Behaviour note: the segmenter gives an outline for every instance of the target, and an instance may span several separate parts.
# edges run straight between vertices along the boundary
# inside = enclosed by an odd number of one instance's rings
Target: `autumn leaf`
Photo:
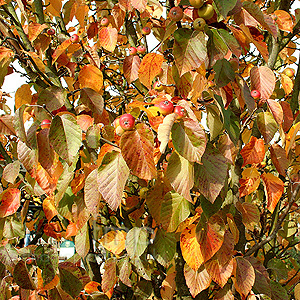
[[[262,173],[261,177],[263,181],[265,189],[267,201],[267,208],[270,212],[274,213],[273,212],[284,191],[284,184],[281,179],[280,179],[271,173]]]
[[[116,28],[108,27],[104,27],[99,31],[99,35],[98,39],[100,43],[101,46],[106,50],[110,52],[113,52],[116,46],[118,37],[118,32]]]
[[[103,86],[103,75],[101,71],[96,67],[94,65],[88,64],[83,67],[80,71],[78,75],[78,81],[80,85],[81,88],[90,88],[99,93]]]
[[[15,281],[21,288],[26,289],[32,290],[36,289],[35,283],[34,283],[33,279],[29,273],[26,264],[24,260],[21,260],[16,263],[13,273],[13,277]]]
[[[141,61],[138,55],[131,55],[126,57],[125,58],[123,64],[123,69],[124,75],[126,79],[129,84],[133,82],[139,78],[139,73],[138,73]]]
[[[279,102],[276,101],[271,99],[269,99],[266,101],[271,112],[275,120],[279,125],[282,124],[283,120],[283,111],[282,107]]]
[[[15,94],[15,106],[17,110],[20,107],[24,104],[31,104],[32,98],[32,92],[31,92],[29,84],[23,84],[22,86],[18,88]]]
[[[112,257],[105,261],[104,268],[104,273],[102,277],[101,286],[103,292],[106,293],[112,288],[113,288],[117,280],[117,273],[116,258]]]
[[[176,272],[169,272],[171,273],[167,273],[167,275],[162,283],[162,285],[160,291],[161,296],[163,300],[172,300],[175,289],[176,284],[175,282]]]
[[[174,151],[170,158],[169,158],[167,170],[166,171],[166,175],[170,181],[171,184],[175,191],[181,195],[187,200],[192,203],[193,203],[190,193],[190,191],[194,185],[194,165]]]
[[[18,189],[14,188],[10,188],[5,190],[0,194],[0,217],[3,218],[13,214],[17,211],[20,205],[21,195],[21,191]]]
[[[88,107],[93,113],[94,114],[100,115],[103,113],[104,105],[104,101],[102,96],[94,90],[91,88],[82,88],[80,94],[80,101]]]
[[[148,233],[146,228],[144,227],[134,227],[127,233],[125,245],[126,246],[126,250],[130,258],[132,259],[140,257],[144,252],[146,249],[148,245]]]
[[[289,164],[289,160],[287,159],[285,150],[279,145],[278,144],[274,144],[269,148],[272,162],[274,165],[276,169],[279,174],[285,177],[286,176],[286,172],[288,168]]]
[[[294,84],[291,78],[286,75],[282,73],[281,74],[281,83],[283,88],[285,92],[285,95],[289,95],[293,90]]]
[[[255,274],[254,269],[249,261],[242,257],[236,257],[234,260],[234,278],[233,276],[234,285],[236,289],[242,297],[244,300],[246,297],[250,292],[254,284],[255,280]]]
[[[269,68],[265,66],[262,66],[258,67],[253,67],[250,72],[251,87],[253,91],[255,89],[260,91],[261,95],[261,99],[265,99],[265,100],[269,99],[273,92],[274,91],[276,79],[273,71]]]
[[[252,193],[257,190],[258,187],[260,183],[260,174],[256,168],[257,167],[251,167],[243,170],[242,175],[242,177],[239,182],[241,186],[240,185],[239,191],[240,197],[243,197]]]
[[[238,210],[242,215],[242,221],[246,228],[250,230],[253,230],[254,226],[259,223],[260,219],[260,215],[259,210],[256,204],[247,202],[240,203],[242,202],[237,202],[236,206]]]
[[[264,158],[265,154],[264,141],[253,136],[251,136],[251,138],[249,142],[244,146],[240,152],[243,158],[244,162],[242,166],[243,167],[247,165],[248,164],[257,164],[262,162]]]
[[[156,177],[156,171],[153,154],[154,150],[154,139],[153,134],[150,128],[144,123],[136,124],[136,130],[125,131],[121,137],[120,144],[121,152],[128,166],[134,175],[146,180],[150,180]]]
[[[20,168],[21,166],[19,161],[17,160],[12,163],[7,164],[4,169],[3,171],[2,178],[3,179],[8,182],[13,183],[14,183],[19,174]]]
[[[262,135],[266,143],[269,143],[273,138],[278,129],[278,125],[270,112],[262,112],[257,115],[257,124],[258,128]]]
[[[126,232],[124,231],[112,231],[114,230],[110,231],[104,235],[103,235],[99,241],[100,244],[109,251],[113,253],[115,255],[120,255],[125,248]]]
[[[180,245],[183,257],[186,262],[192,270],[197,271],[199,268],[204,262],[204,258],[199,244],[196,237],[196,224],[192,224],[188,226],[182,231],[180,238]]]
[[[293,31],[294,23],[293,25],[293,20],[291,16],[287,11],[283,10],[277,10],[272,13],[276,16],[275,21],[277,24],[279,29],[284,31],[291,32]]]
[[[175,113],[171,113],[163,118],[163,122],[158,126],[157,135],[158,133],[157,137],[161,144],[160,145],[160,152],[163,154],[169,142],[171,133],[172,127],[177,117]]]
[[[129,0],[129,1],[134,8],[138,10],[138,11],[142,13],[146,8],[147,2],[147,0]]]
[[[197,270],[192,269],[188,264],[185,264],[184,269],[184,274],[186,282],[187,285],[193,298],[194,298],[202,291],[208,288],[210,284],[212,279],[203,265]]]
[[[294,119],[294,117],[289,103],[285,101],[281,101],[280,104],[282,108],[283,112],[283,122],[282,127],[285,133],[286,132],[289,130],[293,123]]]
[[[0,117],[0,134],[5,135],[15,135],[14,122],[14,117],[10,115],[4,115]]]

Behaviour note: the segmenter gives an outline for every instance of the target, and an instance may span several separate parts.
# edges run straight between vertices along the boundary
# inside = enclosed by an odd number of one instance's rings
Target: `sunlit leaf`
[[[154,137],[152,132],[150,128],[144,123],[136,124],[136,130],[125,131],[121,137],[120,144],[121,152],[128,166],[134,175],[146,180],[149,180],[156,177],[156,170],[154,162],[154,158],[153,154],[154,150]]]
[[[228,164],[226,160],[222,154],[215,148],[209,143],[202,158],[202,165],[196,164],[194,166],[194,170],[195,186],[199,189],[200,193],[204,195],[212,204],[219,194],[224,185],[227,176]]]
[[[20,162],[17,160],[12,163],[6,165],[3,171],[2,178],[6,181],[12,183],[14,183],[19,174],[20,168]]]
[[[191,294],[193,298],[197,295],[202,291],[209,287],[210,284],[212,279],[203,265],[197,270],[192,269],[188,264],[185,264],[184,269],[184,274],[187,286],[188,286]]]
[[[240,185],[239,191],[240,197],[243,197],[252,193],[257,190],[258,187],[260,183],[260,174],[256,168],[257,167],[251,167],[243,170],[242,174],[242,178],[239,181]]]
[[[100,43],[101,46],[106,50],[110,52],[113,52],[116,46],[118,37],[118,32],[116,28],[108,27],[102,27],[98,34],[98,39]]]
[[[283,111],[282,107],[279,102],[276,101],[271,99],[269,99],[266,101],[271,112],[275,120],[278,124],[282,124],[283,120]]]
[[[117,280],[117,279],[116,258],[113,257],[106,260],[104,266],[104,273],[102,277],[101,286],[103,292],[106,293],[114,286]]]
[[[125,57],[123,64],[123,69],[124,75],[126,79],[129,84],[133,82],[139,78],[138,70],[139,70],[140,65],[141,61],[138,55],[132,55]]]
[[[287,132],[289,130],[293,123],[294,119],[294,117],[289,103],[285,101],[281,101],[279,102],[282,107],[283,113],[283,122],[282,126],[284,131]]]
[[[281,83],[283,88],[285,92],[285,95],[289,95],[293,90],[294,84],[291,78],[286,75],[282,73],[281,74]]]
[[[132,268],[132,266],[129,260],[128,256],[125,256],[125,257],[120,260],[119,260],[118,264],[119,274],[119,278],[121,281],[121,282],[130,287],[132,286],[131,283],[130,276]]]
[[[260,215],[259,210],[256,204],[247,202],[240,203],[242,202],[237,202],[236,206],[239,212],[241,213],[242,217],[242,221],[246,228],[250,230],[253,230],[254,226],[259,223],[260,219]]]
[[[14,122],[14,117],[10,115],[4,115],[0,117],[0,134],[5,135],[15,135]]]
[[[132,6],[140,12],[142,13],[146,8],[147,2],[147,0],[129,0]]]
[[[148,233],[146,228],[144,227],[134,227],[127,233],[125,245],[126,245],[126,250],[130,258],[132,259],[140,257],[144,252],[146,249],[148,245]]]
[[[23,84],[22,86],[17,89],[15,96],[15,104],[16,110],[24,104],[31,104],[32,98],[32,92],[31,92],[29,84]]]
[[[115,255],[119,255],[125,248],[126,232],[122,231],[110,231],[103,236],[102,236],[99,242],[102,246]]]
[[[193,202],[190,193],[190,191],[194,185],[194,169],[193,164],[181,156],[177,152],[173,152],[168,162],[168,166],[166,171],[166,175],[170,181],[171,184],[175,191],[181,195],[190,202]]]
[[[254,284],[255,280],[255,274],[254,269],[250,263],[250,262],[245,259],[242,257],[236,257],[234,261],[235,262],[234,267],[234,278],[233,276],[234,285],[236,289],[242,297],[246,297],[248,295],[252,288]]]
[[[184,259],[189,266],[189,267],[195,271],[197,271],[204,261],[203,255],[201,251],[200,246],[197,240],[196,235],[196,224],[192,224],[188,226],[182,231],[180,238],[180,245],[182,253],[182,255]]]
[[[292,32],[294,27],[293,20],[291,16],[287,11],[283,10],[277,10],[272,13],[276,16],[275,21],[277,24],[279,29],[285,31]]]
[[[265,154],[264,141],[253,136],[251,136],[250,142],[246,144],[240,152],[244,160],[243,167],[247,165],[248,164],[257,164],[262,162],[264,158]]]
[[[273,212],[284,191],[284,184],[281,179],[280,179],[271,173],[263,173],[261,176],[262,179],[264,184],[266,197],[267,199],[267,209],[271,212]]]
[[[42,90],[38,97],[38,102],[36,102],[40,105],[46,105],[46,108],[50,111],[58,110],[60,108],[64,105],[67,98],[67,90],[57,86],[52,86]]]
[[[262,112],[257,115],[257,125],[259,130],[264,138],[265,142],[268,143],[272,140],[274,136],[278,129],[278,125],[270,112]]]
[[[285,151],[281,146],[277,144],[273,144],[270,148],[270,154],[272,162],[274,165],[276,169],[279,174],[285,177],[286,176],[286,172],[288,168],[289,164],[289,162],[286,156],[286,152]]]
[[[78,75],[78,80],[81,88],[90,88],[99,93],[103,86],[103,75],[101,71],[96,67],[94,65],[88,64],[83,67],[80,71]]]
[[[269,68],[265,66],[262,66],[258,67],[253,67],[250,72],[251,87],[253,91],[255,89],[260,91],[261,95],[261,99],[265,99],[265,100],[269,99],[273,92],[275,87],[276,78],[273,71]]]
[[[157,135],[158,140],[161,142],[160,147],[160,152],[163,153],[164,153],[167,146],[169,142],[171,133],[172,127],[177,117],[175,113],[172,113],[164,117],[163,122],[163,123],[158,126]]]
[[[80,127],[77,123],[75,118],[68,114],[64,114],[60,116],[57,115],[53,120],[52,119],[49,135],[50,144],[59,156],[66,160],[66,162],[70,165],[73,161],[81,145],[81,140],[82,136]]]
[[[235,159],[238,152],[238,150],[227,134],[224,134],[220,137],[219,142],[219,150],[229,163],[234,164]]]
[[[168,192],[164,197],[164,199],[161,205],[161,210],[160,219],[163,229],[167,231],[168,232],[173,232],[177,229],[178,225],[182,222],[189,216],[190,212],[190,203],[183,197],[177,193],[172,192]]]
[[[175,37],[175,42],[173,47],[173,53],[175,60],[176,65],[178,69],[180,76],[193,69],[200,67],[201,64],[207,61],[208,56],[207,55],[207,50],[206,46],[207,42],[207,38],[206,34],[202,31],[192,31],[186,32],[186,28],[180,28],[174,33],[185,37],[185,39],[181,38],[179,43]]]
[[[90,88],[83,88],[80,93],[80,101],[88,107],[92,112],[97,114],[100,115],[102,114],[104,106],[104,102],[103,98],[99,93],[94,90]]]
[[[239,231],[235,222],[234,219],[233,215],[229,213],[228,215],[227,213],[227,220],[230,231],[232,233],[234,240],[234,244],[237,244],[239,240]]]
[[[22,192],[18,189],[14,188],[10,188],[5,190],[0,194],[0,218],[1,218],[14,214],[18,209],[20,205],[21,193]]]
[[[145,85],[150,90],[153,79],[160,73],[162,64],[164,60],[164,58],[162,55],[154,53],[147,53],[143,58],[140,64],[138,74],[141,83]]]

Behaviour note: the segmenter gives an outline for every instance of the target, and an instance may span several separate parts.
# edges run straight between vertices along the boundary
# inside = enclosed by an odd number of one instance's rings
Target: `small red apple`
[[[146,51],[146,47],[142,45],[139,45],[137,48],[137,53],[142,54],[144,54]]]
[[[135,47],[130,47],[129,50],[129,55],[136,55],[137,53],[137,48]]]
[[[26,264],[29,265],[33,264],[35,261],[35,259],[31,257],[30,257],[26,259]]]
[[[100,22],[101,26],[108,26],[109,24],[110,23],[108,18],[107,17],[103,17]]]
[[[155,105],[157,108],[158,106],[159,112],[163,115],[167,115],[173,112],[174,108],[174,106],[172,102],[168,100],[163,100],[165,101],[162,101]]]
[[[251,96],[256,100],[260,99],[261,95],[260,91],[258,90],[252,90],[251,92]]]
[[[135,124],[135,118],[130,114],[123,114],[119,119],[119,123],[120,127],[124,130],[132,130],[134,128]]]
[[[175,106],[174,110],[175,111],[173,112],[177,114],[177,119],[181,119],[187,116],[187,112],[185,108],[181,106]]]
[[[153,87],[156,91],[160,92],[164,90],[164,87],[160,81],[156,81],[153,85]]]
[[[78,43],[79,41],[79,36],[77,34],[73,34],[70,38],[71,42],[74,43]]]
[[[171,8],[170,13],[169,11],[169,16],[171,20],[178,22],[179,21],[183,18],[183,11],[179,6]]]
[[[47,30],[47,34],[51,36],[55,34],[55,30],[52,28],[48,28]]]
[[[40,125],[41,129],[50,128],[51,122],[51,120],[46,119],[42,121]]]
[[[145,35],[149,35],[151,32],[151,28],[147,26],[145,26],[142,30],[142,34]]]
[[[286,68],[283,72],[283,74],[284,74],[289,77],[291,78],[294,77],[295,72],[294,69],[290,68]]]

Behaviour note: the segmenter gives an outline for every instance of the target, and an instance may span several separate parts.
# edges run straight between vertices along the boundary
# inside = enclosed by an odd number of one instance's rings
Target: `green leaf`
[[[162,229],[158,229],[154,240],[152,250],[153,248],[153,254],[155,258],[159,263],[165,267],[167,267],[173,258],[175,254],[176,250],[176,238],[174,233],[169,233],[165,231]]]
[[[220,112],[217,106],[213,104],[206,106],[207,116],[207,125],[209,129],[210,133],[210,140],[213,140],[220,134],[224,127],[223,123],[221,120],[220,116]]]
[[[213,68],[216,74],[215,75],[215,81],[218,87],[222,87],[226,86],[229,82],[234,80],[235,78],[235,73],[231,65],[228,60],[224,59],[219,59],[215,64]]]
[[[219,60],[224,58],[224,57],[228,52],[228,48],[222,37],[218,33],[217,29],[210,29],[207,33],[209,37],[209,38],[207,46],[207,52],[209,56],[209,65],[212,66]]]
[[[195,186],[199,189],[200,193],[204,195],[212,204],[219,194],[225,183],[225,180],[227,176],[228,165],[226,160],[222,154],[215,148],[212,145],[208,144],[205,152],[202,158],[202,165],[195,164]]]
[[[168,232],[173,232],[177,229],[178,225],[186,219],[187,219],[190,213],[190,203],[183,197],[180,194],[172,192],[168,192],[165,196],[161,208],[161,222],[163,229],[167,231]]]
[[[49,137],[50,143],[53,148],[59,156],[65,160],[70,165],[72,164],[76,156],[81,145],[82,134],[81,129],[77,122],[75,118],[69,114],[64,114],[60,116],[57,116],[52,120],[49,133]]]
[[[225,18],[227,17],[228,12],[234,8],[237,2],[237,0],[214,0],[214,2],[217,8],[221,15]]]
[[[192,197],[191,199],[190,191],[194,185],[194,170],[193,163],[190,162],[176,152],[174,151],[169,159],[166,174],[174,190],[190,202],[192,202]]]
[[[81,277],[81,273],[78,267],[76,267],[73,263],[67,262],[63,262],[58,265],[59,270],[60,282],[61,287],[63,290],[74,298],[77,297],[83,288],[83,284],[82,283],[79,279]]]
[[[135,269],[138,275],[147,280],[151,280],[151,274],[152,272],[148,262],[143,255],[140,259],[140,257],[131,258],[131,262],[135,267]]]
[[[0,247],[0,261],[5,265],[8,270],[12,273],[14,267],[18,258],[18,253],[16,249],[9,243],[4,246]]]
[[[97,149],[99,147],[100,143],[100,130],[99,126],[95,125],[94,125],[90,127],[89,127],[86,133],[86,139],[88,146],[89,147],[93,149]]]
[[[117,210],[122,200],[123,193],[128,176],[130,171],[126,164],[126,163],[120,152],[113,151],[112,153],[106,153],[99,168],[98,173],[97,181],[98,185],[98,190],[101,194],[105,200],[113,210]]]
[[[207,38],[206,34],[202,31],[192,31],[185,28],[178,28],[174,33],[175,42],[173,48],[173,53],[176,65],[178,69],[180,76],[190,71],[199,67],[203,63],[207,63],[207,47],[206,49],[207,42]]]
[[[190,162],[194,162],[201,163],[201,158],[205,150],[206,142],[205,132],[200,126],[198,122],[191,119],[186,119],[182,121],[174,124],[172,128],[172,141],[175,148],[178,153]]]
[[[271,293],[271,299],[274,300],[286,300],[290,299],[286,290],[279,282],[276,282],[272,280],[270,281]]]
[[[217,31],[227,46],[230,50],[236,57],[240,57],[241,53],[242,53],[240,44],[238,42],[236,38],[226,30],[224,29],[218,29]],[[232,1],[237,1],[235,0],[229,0]],[[223,1],[225,0],[221,0]]]
[[[36,249],[34,253],[36,260],[37,265],[42,271],[43,284],[44,286],[52,281],[56,274],[56,272],[58,268],[58,263],[59,261],[58,256],[58,252],[50,245],[39,245]]]
[[[257,120],[256,118],[258,128],[264,139],[266,143],[270,143],[278,129],[278,125],[273,116],[270,112],[260,112],[257,116]]]
[[[127,233],[126,240],[125,244],[127,252],[130,258],[133,259],[138,258],[143,254],[147,247],[149,242],[148,239],[148,233],[146,228],[144,227],[134,227]]]
[[[25,236],[25,232],[24,227],[21,221],[15,216],[16,215],[6,218],[4,227],[3,232],[3,236],[8,239],[13,239],[17,237],[22,238]]]
[[[25,131],[24,122],[23,118],[24,112],[27,107],[24,103],[20,108],[18,108],[14,115],[13,123],[16,134],[21,141],[25,143],[27,143],[27,136]]]
[[[134,296],[135,294],[135,299],[138,300],[150,299],[151,294],[153,289],[151,281],[144,280],[140,280],[135,287]]]
[[[272,258],[268,263],[268,269],[270,269],[275,277],[276,279],[276,281],[285,280],[288,278],[288,268],[286,264],[281,260],[276,258]]]

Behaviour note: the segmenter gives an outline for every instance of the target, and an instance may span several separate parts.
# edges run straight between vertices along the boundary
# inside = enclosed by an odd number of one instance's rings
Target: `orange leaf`
[[[285,177],[286,175],[286,171],[289,165],[289,162],[286,156],[286,152],[285,151],[281,146],[277,144],[274,144],[269,148],[272,162],[274,165],[279,174]]]
[[[260,91],[261,95],[261,99],[265,99],[265,100],[269,99],[273,92],[275,87],[276,79],[276,78],[273,71],[269,68],[265,66],[256,67],[256,66],[251,69],[250,73],[251,87],[252,90],[255,89]]]
[[[31,104],[32,98],[32,93],[30,89],[30,85],[28,84],[23,84],[22,86],[18,88],[15,94],[15,108],[17,109],[24,104]]]
[[[237,244],[239,240],[239,231],[236,225],[233,217],[232,214],[229,213],[225,216],[227,216],[227,222],[230,230],[234,238],[234,243]]]
[[[256,167],[249,167],[251,168],[246,168],[242,173],[242,177],[239,181],[240,185],[241,185],[239,189],[240,197],[242,197],[248,195],[257,190],[258,187],[260,183],[260,174],[257,170]]]
[[[210,260],[205,263],[205,267],[212,278],[212,279],[222,287],[226,284],[228,280],[231,276],[233,269],[233,262],[232,258],[234,247],[234,242],[232,234],[227,230],[224,236],[224,241],[220,249]]]
[[[94,121],[94,120],[91,116],[87,115],[81,115],[77,116],[77,122],[80,127],[82,131],[87,131],[88,128],[93,125]]]
[[[3,218],[10,215],[14,214],[18,209],[20,205],[20,203],[21,193],[19,189],[14,188],[10,188],[5,190],[0,194],[0,218]]]
[[[292,32],[293,30],[293,21],[291,15],[287,12],[283,10],[277,10],[272,14],[276,15],[275,21],[277,24],[279,29],[285,31]]]
[[[66,239],[70,237],[75,236],[77,235],[78,231],[77,225],[74,223],[70,222],[67,227],[66,229],[65,236]]]
[[[118,37],[118,32],[116,28],[109,27],[105,27],[100,30],[98,40],[99,38],[100,45],[106,50],[110,52],[113,52],[116,46]]]
[[[269,99],[266,101],[271,112],[275,120],[278,124],[282,124],[283,120],[283,110],[281,105],[277,101],[270,99]]]
[[[97,292],[100,290],[97,288],[102,286],[97,282],[93,281],[91,281],[84,286],[84,290],[89,294],[92,294],[93,292]]]
[[[197,223],[196,234],[197,240],[200,245],[200,247],[204,261],[204,262],[208,260],[220,249],[222,245],[224,240],[225,226],[223,221],[221,217],[217,215],[212,215],[208,220],[208,221],[204,218],[200,220],[198,224]]]
[[[42,25],[38,23],[30,22],[28,26],[28,37],[31,42],[35,40],[42,31],[48,27],[48,25],[44,24]]]
[[[83,67],[80,71],[78,75],[78,81],[80,85],[81,88],[90,88],[99,93],[103,86],[103,75],[101,71],[96,67],[94,65],[88,64]]]
[[[254,226],[255,225],[259,223],[260,219],[260,214],[258,209],[256,205],[252,203],[246,202],[243,203],[237,202],[236,207],[238,210],[242,215],[242,221],[246,228],[252,230],[253,230]]]
[[[196,224],[192,224],[188,226],[187,226],[182,232],[180,239],[180,244],[183,257],[187,264],[194,270],[198,270],[199,267],[203,264],[204,260],[203,255],[201,251],[200,246],[197,240],[196,235]]]
[[[62,44],[61,44],[57,47],[52,55],[52,63],[53,63],[59,58],[61,54],[63,54],[66,50],[72,43],[70,39],[68,39],[64,41],[63,40]]]
[[[141,61],[138,55],[131,55],[126,57],[125,58],[123,64],[123,69],[124,75],[126,79],[129,84],[133,82],[138,79],[139,75],[138,73]]]
[[[43,210],[48,221],[51,221],[54,216],[58,215],[58,213],[55,207],[54,203],[54,199],[51,197],[47,197],[43,202]]]
[[[145,11],[147,3],[147,0],[130,0],[131,5],[140,12],[143,13],[141,12]]]
[[[111,231],[105,234],[99,241],[100,244],[109,251],[113,253],[114,255],[118,255],[122,253],[122,252],[125,248],[126,234],[126,232],[122,230],[117,230],[119,231]]]
[[[83,172],[77,171],[76,170],[75,175],[71,183],[71,187],[73,194],[77,195],[78,192],[84,187],[85,179],[85,174]]]
[[[142,84],[144,84],[149,90],[151,87],[151,85],[154,78],[160,73],[162,64],[164,60],[164,58],[162,55],[154,53],[149,53],[144,56],[144,57],[140,65],[139,70],[139,78]]]
[[[267,208],[272,214],[281,196],[284,191],[284,184],[279,178],[274,175],[270,173],[262,173],[261,177],[263,181],[266,193],[267,203]]]
[[[238,153],[238,149],[237,148],[231,140],[228,135],[229,134],[224,134],[220,137],[219,142],[219,150],[222,154],[227,160],[230,164],[234,164],[235,159]]]
[[[208,288],[211,282],[211,278],[204,266],[203,264],[199,269],[195,270],[191,268],[188,264],[185,264],[184,269],[184,274],[186,282],[187,285],[193,298],[197,295],[202,291]]]
[[[285,101],[281,101],[280,104],[282,106],[283,112],[283,122],[282,127],[285,133],[286,132],[289,130],[293,123],[294,119],[293,113],[292,111],[289,103]]]
[[[246,144],[240,152],[244,160],[243,167],[248,164],[257,164],[262,162],[264,158],[265,154],[264,141],[263,139],[257,139],[256,137],[252,136],[251,137],[250,142]]]
[[[294,84],[291,78],[286,75],[282,73],[281,74],[281,83],[283,88],[285,92],[285,95],[289,95],[293,90]]]
[[[154,150],[154,139],[153,134],[151,130],[148,126],[142,123],[136,125],[136,130],[126,131],[122,134],[121,138],[120,143],[121,152],[126,162],[132,173],[142,179],[149,180],[156,177],[156,168],[155,168],[153,152]]]
[[[160,290],[161,296],[163,300],[171,300],[173,299],[173,295],[176,287],[175,277],[176,279],[176,272],[170,272],[172,273],[168,273],[166,277],[162,283],[161,289]]]
[[[249,261],[245,259],[242,257],[236,257],[234,261],[234,275],[233,279],[234,283],[236,289],[242,297],[242,299],[246,299],[247,294],[248,295],[252,288],[254,284],[255,280],[255,274],[254,269]]]

